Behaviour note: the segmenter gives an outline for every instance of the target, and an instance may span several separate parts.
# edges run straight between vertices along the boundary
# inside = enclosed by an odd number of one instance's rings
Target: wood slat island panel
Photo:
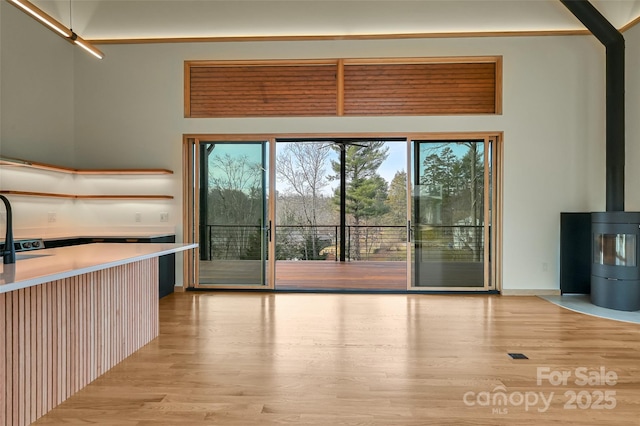
[[[158,335],[158,257],[139,261],[0,294],[0,345],[0,425],[28,425],[68,398],[150,341]]]

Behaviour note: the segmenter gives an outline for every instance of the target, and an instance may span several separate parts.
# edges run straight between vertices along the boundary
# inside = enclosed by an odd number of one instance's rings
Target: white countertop
[[[0,294],[53,281],[96,271],[164,255],[196,248],[198,244],[166,243],[95,243],[81,245],[16,253],[17,259],[15,264],[0,264]],[[20,256],[35,256],[33,257],[20,260]]]

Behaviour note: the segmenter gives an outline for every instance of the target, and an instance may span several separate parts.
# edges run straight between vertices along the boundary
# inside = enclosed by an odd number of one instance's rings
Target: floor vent
[[[508,353],[509,356],[513,359],[529,359],[527,356],[521,353]]]

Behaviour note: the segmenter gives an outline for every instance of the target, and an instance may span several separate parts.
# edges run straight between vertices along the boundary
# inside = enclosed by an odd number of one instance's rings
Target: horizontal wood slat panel
[[[159,332],[158,301],[158,257],[129,264],[52,282],[0,295],[0,365],[0,425],[21,426],[30,424],[94,380],[157,336]]]
[[[190,117],[283,116],[318,116],[335,115],[337,110],[336,67],[327,65],[270,66],[251,65],[253,66],[222,66],[190,67],[190,100]]]
[[[423,64],[381,64],[345,65],[344,115],[415,115],[438,114],[496,113],[496,63],[472,63],[438,64],[427,63]]]
[[[500,57],[462,57],[458,58],[387,58],[375,60],[367,59],[341,59],[319,63],[300,62],[272,63],[185,62],[185,116],[196,118],[278,116],[320,116],[349,115],[372,116],[458,114],[501,114],[502,70]]]

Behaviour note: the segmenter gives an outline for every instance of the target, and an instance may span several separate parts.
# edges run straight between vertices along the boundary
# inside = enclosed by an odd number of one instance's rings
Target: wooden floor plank
[[[640,325],[597,318],[569,311],[536,297],[386,294],[328,294],[188,292],[172,294],[160,300],[160,336],[40,419],[35,425],[88,424],[136,426],[157,425],[269,425],[273,424],[338,425],[638,425],[640,387]],[[576,383],[579,367],[592,375],[603,371],[617,376],[614,384],[603,383],[584,385]],[[538,369],[570,376],[565,384],[555,385],[548,380],[537,381]],[[528,407],[516,403],[540,394],[550,401],[546,408],[540,401]],[[601,393],[609,392],[610,409],[591,407]],[[502,391],[509,397],[505,406],[490,402],[494,395]],[[572,392],[581,395],[582,407],[570,407]],[[515,360],[506,355],[510,352],[524,353],[529,359]]]

